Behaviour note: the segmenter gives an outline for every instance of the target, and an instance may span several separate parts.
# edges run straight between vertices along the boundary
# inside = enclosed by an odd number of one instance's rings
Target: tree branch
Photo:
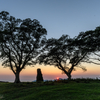
[[[13,44],[10,45],[13,47],[13,48],[16,52],[16,53],[12,50],[13,53],[13,52],[18,62],[19,61],[17,55],[19,56],[20,59],[20,57],[18,52],[17,49],[15,48],[15,46],[13,46]],[[17,54],[16,54],[17,53]]]
[[[85,53],[76,63],[74,66],[77,66],[80,61],[85,57],[87,53]]]
[[[100,55],[99,55],[94,52],[93,52],[96,56],[100,57]]]

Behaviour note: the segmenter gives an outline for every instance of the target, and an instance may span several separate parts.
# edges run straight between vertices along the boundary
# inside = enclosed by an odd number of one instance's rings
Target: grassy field
[[[0,100],[100,100],[100,82],[99,80],[83,79],[78,79],[76,80],[71,80],[70,82],[66,81],[61,81],[51,82],[53,81],[39,83],[33,82],[26,82],[18,84],[10,83],[6,83],[0,82]]]

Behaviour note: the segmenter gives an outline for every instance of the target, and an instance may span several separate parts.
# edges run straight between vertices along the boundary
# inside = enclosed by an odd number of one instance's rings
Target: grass
[[[72,80],[69,82],[65,80],[61,81],[57,81],[53,82],[51,81],[39,83],[33,82],[26,82],[17,84],[11,83],[6,83],[0,82],[0,100],[100,100],[100,82],[99,80],[85,79],[75,79],[77,80]]]

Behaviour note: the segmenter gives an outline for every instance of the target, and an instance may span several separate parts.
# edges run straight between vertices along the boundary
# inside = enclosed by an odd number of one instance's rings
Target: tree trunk
[[[68,80],[71,80],[71,74],[69,73],[65,70],[64,73],[68,76]]]
[[[71,80],[71,73],[69,73],[63,68],[64,73],[68,76],[68,80]]]
[[[59,64],[60,66],[62,71],[68,76],[68,80],[71,80],[71,73],[74,67],[75,66],[70,67],[72,68],[68,70],[70,71],[66,71],[62,65],[61,64],[60,62]]]
[[[15,75],[15,79],[14,83],[20,83],[20,78],[19,77],[20,71],[16,71]]]
[[[72,67],[68,70],[68,74],[67,77],[68,75],[68,80],[71,80],[71,74],[74,68],[73,64]]]
[[[70,75],[66,75],[68,76],[68,80],[71,80],[71,74],[68,74]]]

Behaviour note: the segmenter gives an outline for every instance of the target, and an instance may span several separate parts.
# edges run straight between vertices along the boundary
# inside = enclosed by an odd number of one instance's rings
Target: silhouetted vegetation
[[[97,29],[88,31],[84,32],[81,32],[77,37],[76,39],[77,43],[76,41],[77,44],[76,45],[80,46],[85,52],[87,50],[89,52],[89,56],[87,58],[87,63],[93,63],[99,65],[100,65],[100,27],[96,27],[96,28]]]
[[[40,25],[39,21],[35,19],[33,20],[32,20],[29,18],[23,20],[19,19],[17,19],[14,17],[9,15],[9,13],[5,11],[1,11],[3,12],[0,12],[0,38],[2,38],[2,41],[0,41],[0,57],[3,61],[2,65],[6,67],[8,67],[12,70],[15,75],[15,83],[19,83],[20,82],[20,78],[19,77],[20,73],[26,66],[31,65],[33,65],[32,66],[36,64],[36,58],[41,52],[42,47],[44,44],[46,40],[45,36],[47,33],[46,29],[41,26],[43,25]]]
[[[39,57],[37,58],[39,59],[37,59],[40,64],[42,63],[46,65],[53,65],[57,67],[61,70],[63,71],[63,73],[67,75],[69,80],[71,79],[71,74],[74,69],[75,71],[75,67],[79,67],[83,69],[85,72],[86,70],[87,69],[83,66],[81,66],[81,62],[85,62],[87,57],[88,51],[81,49],[78,45],[77,47],[75,38],[71,38],[67,35],[63,35],[58,39],[53,39],[55,38],[49,39],[48,39],[47,43],[43,50],[43,51]]]
[[[1,64],[5,67],[9,67],[12,70],[15,75],[15,83],[19,83],[20,81],[20,72],[27,66],[33,66],[37,64],[37,63],[47,65],[52,65],[56,67],[61,70],[62,70],[63,73],[67,75],[69,81],[70,80],[71,78],[71,73],[76,70],[77,67],[79,67],[86,71],[86,68],[80,64],[83,62],[92,63],[99,65],[100,65],[99,60],[100,62],[100,27],[96,27],[96,28],[97,29],[84,32],[82,32],[77,36],[73,38],[71,38],[67,35],[63,35],[59,38],[58,39],[52,38],[47,40],[46,37],[47,32],[45,28],[42,27],[42,25],[40,25],[39,21],[35,19],[33,20],[32,20],[29,18],[23,20],[21,19],[17,19],[9,14],[9,13],[5,11],[1,11],[3,12],[0,12],[0,59],[1,59],[3,63]],[[43,81],[42,73],[41,75],[41,79],[39,74],[38,73],[37,77],[37,81]],[[80,80],[77,80],[77,84],[79,81]],[[68,81],[64,81],[65,83],[68,82]],[[86,81],[87,83],[89,82],[87,81]]]

